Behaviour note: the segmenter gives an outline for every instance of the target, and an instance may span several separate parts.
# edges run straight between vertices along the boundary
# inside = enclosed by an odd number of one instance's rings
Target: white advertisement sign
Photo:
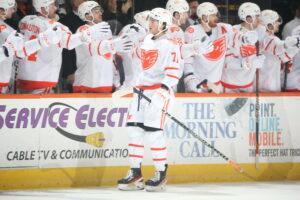
[[[114,102],[111,98],[43,98],[41,99],[0,99],[0,168],[4,169],[11,168],[53,168],[107,166],[128,166],[128,157],[126,123],[127,114],[130,98],[124,98]],[[255,97],[190,97],[188,98],[176,98],[176,104],[170,113],[205,140],[231,159],[239,163],[253,163],[255,158]],[[292,162],[300,162],[300,125],[298,118],[300,103],[300,97],[260,97],[260,115],[259,119],[260,131],[259,141],[260,145],[260,162],[265,163]],[[181,127],[175,122],[168,120],[165,129],[168,146],[168,164],[213,164],[224,163],[224,160]],[[150,151],[146,150],[145,160],[143,164],[148,165],[152,164]],[[149,149],[146,138],[152,135],[145,135],[145,148]]]

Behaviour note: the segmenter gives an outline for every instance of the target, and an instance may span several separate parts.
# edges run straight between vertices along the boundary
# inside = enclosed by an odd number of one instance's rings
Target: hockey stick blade
[[[242,170],[244,169],[239,166],[234,162],[230,160],[228,160],[228,163],[232,166],[238,171],[241,173],[243,173],[244,170]]]
[[[117,91],[113,93],[112,94],[112,98],[114,99],[121,98],[129,94],[132,94],[133,92],[133,88],[131,87],[127,87],[129,88],[125,88]]]

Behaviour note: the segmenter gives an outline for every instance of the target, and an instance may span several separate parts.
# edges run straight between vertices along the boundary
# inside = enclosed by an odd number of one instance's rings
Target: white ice
[[[78,188],[66,189],[54,189],[32,190],[0,191],[0,200],[153,200],[157,199],[162,200],[300,200],[300,181],[285,181],[283,182],[260,182],[226,183],[202,183],[167,185],[166,191],[162,192],[130,191],[120,191],[115,187]]]

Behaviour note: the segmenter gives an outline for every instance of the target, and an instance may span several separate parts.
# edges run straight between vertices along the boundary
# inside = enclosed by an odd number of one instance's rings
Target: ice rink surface
[[[225,183],[202,183],[167,185],[166,191],[162,192],[130,191],[120,191],[115,187],[78,188],[68,189],[54,189],[32,190],[27,190],[5,191],[0,192],[0,199],[3,200],[151,200],[155,199],[164,200],[300,200],[300,181],[286,181],[284,182],[259,182]]]

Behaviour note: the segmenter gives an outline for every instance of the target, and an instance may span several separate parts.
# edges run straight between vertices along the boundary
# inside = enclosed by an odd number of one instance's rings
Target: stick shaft
[[[180,121],[163,109],[160,110],[172,120],[179,125],[184,129],[194,136],[194,137],[200,141],[205,145],[214,151],[221,157],[225,160],[232,166],[237,170],[240,172],[241,172],[244,170],[240,167],[234,162],[230,160],[229,159],[229,158],[213,146],[206,141]],[[137,89],[135,88],[133,88],[135,93],[139,94],[142,97],[147,101],[150,103],[151,103],[151,99]]]
[[[256,69],[256,108],[255,112],[256,122],[256,140],[255,157],[255,162],[256,168],[259,168],[259,116],[260,118],[259,113],[260,106],[259,101],[259,69]],[[255,47],[256,45],[256,55],[259,56],[259,42],[256,42]]]

